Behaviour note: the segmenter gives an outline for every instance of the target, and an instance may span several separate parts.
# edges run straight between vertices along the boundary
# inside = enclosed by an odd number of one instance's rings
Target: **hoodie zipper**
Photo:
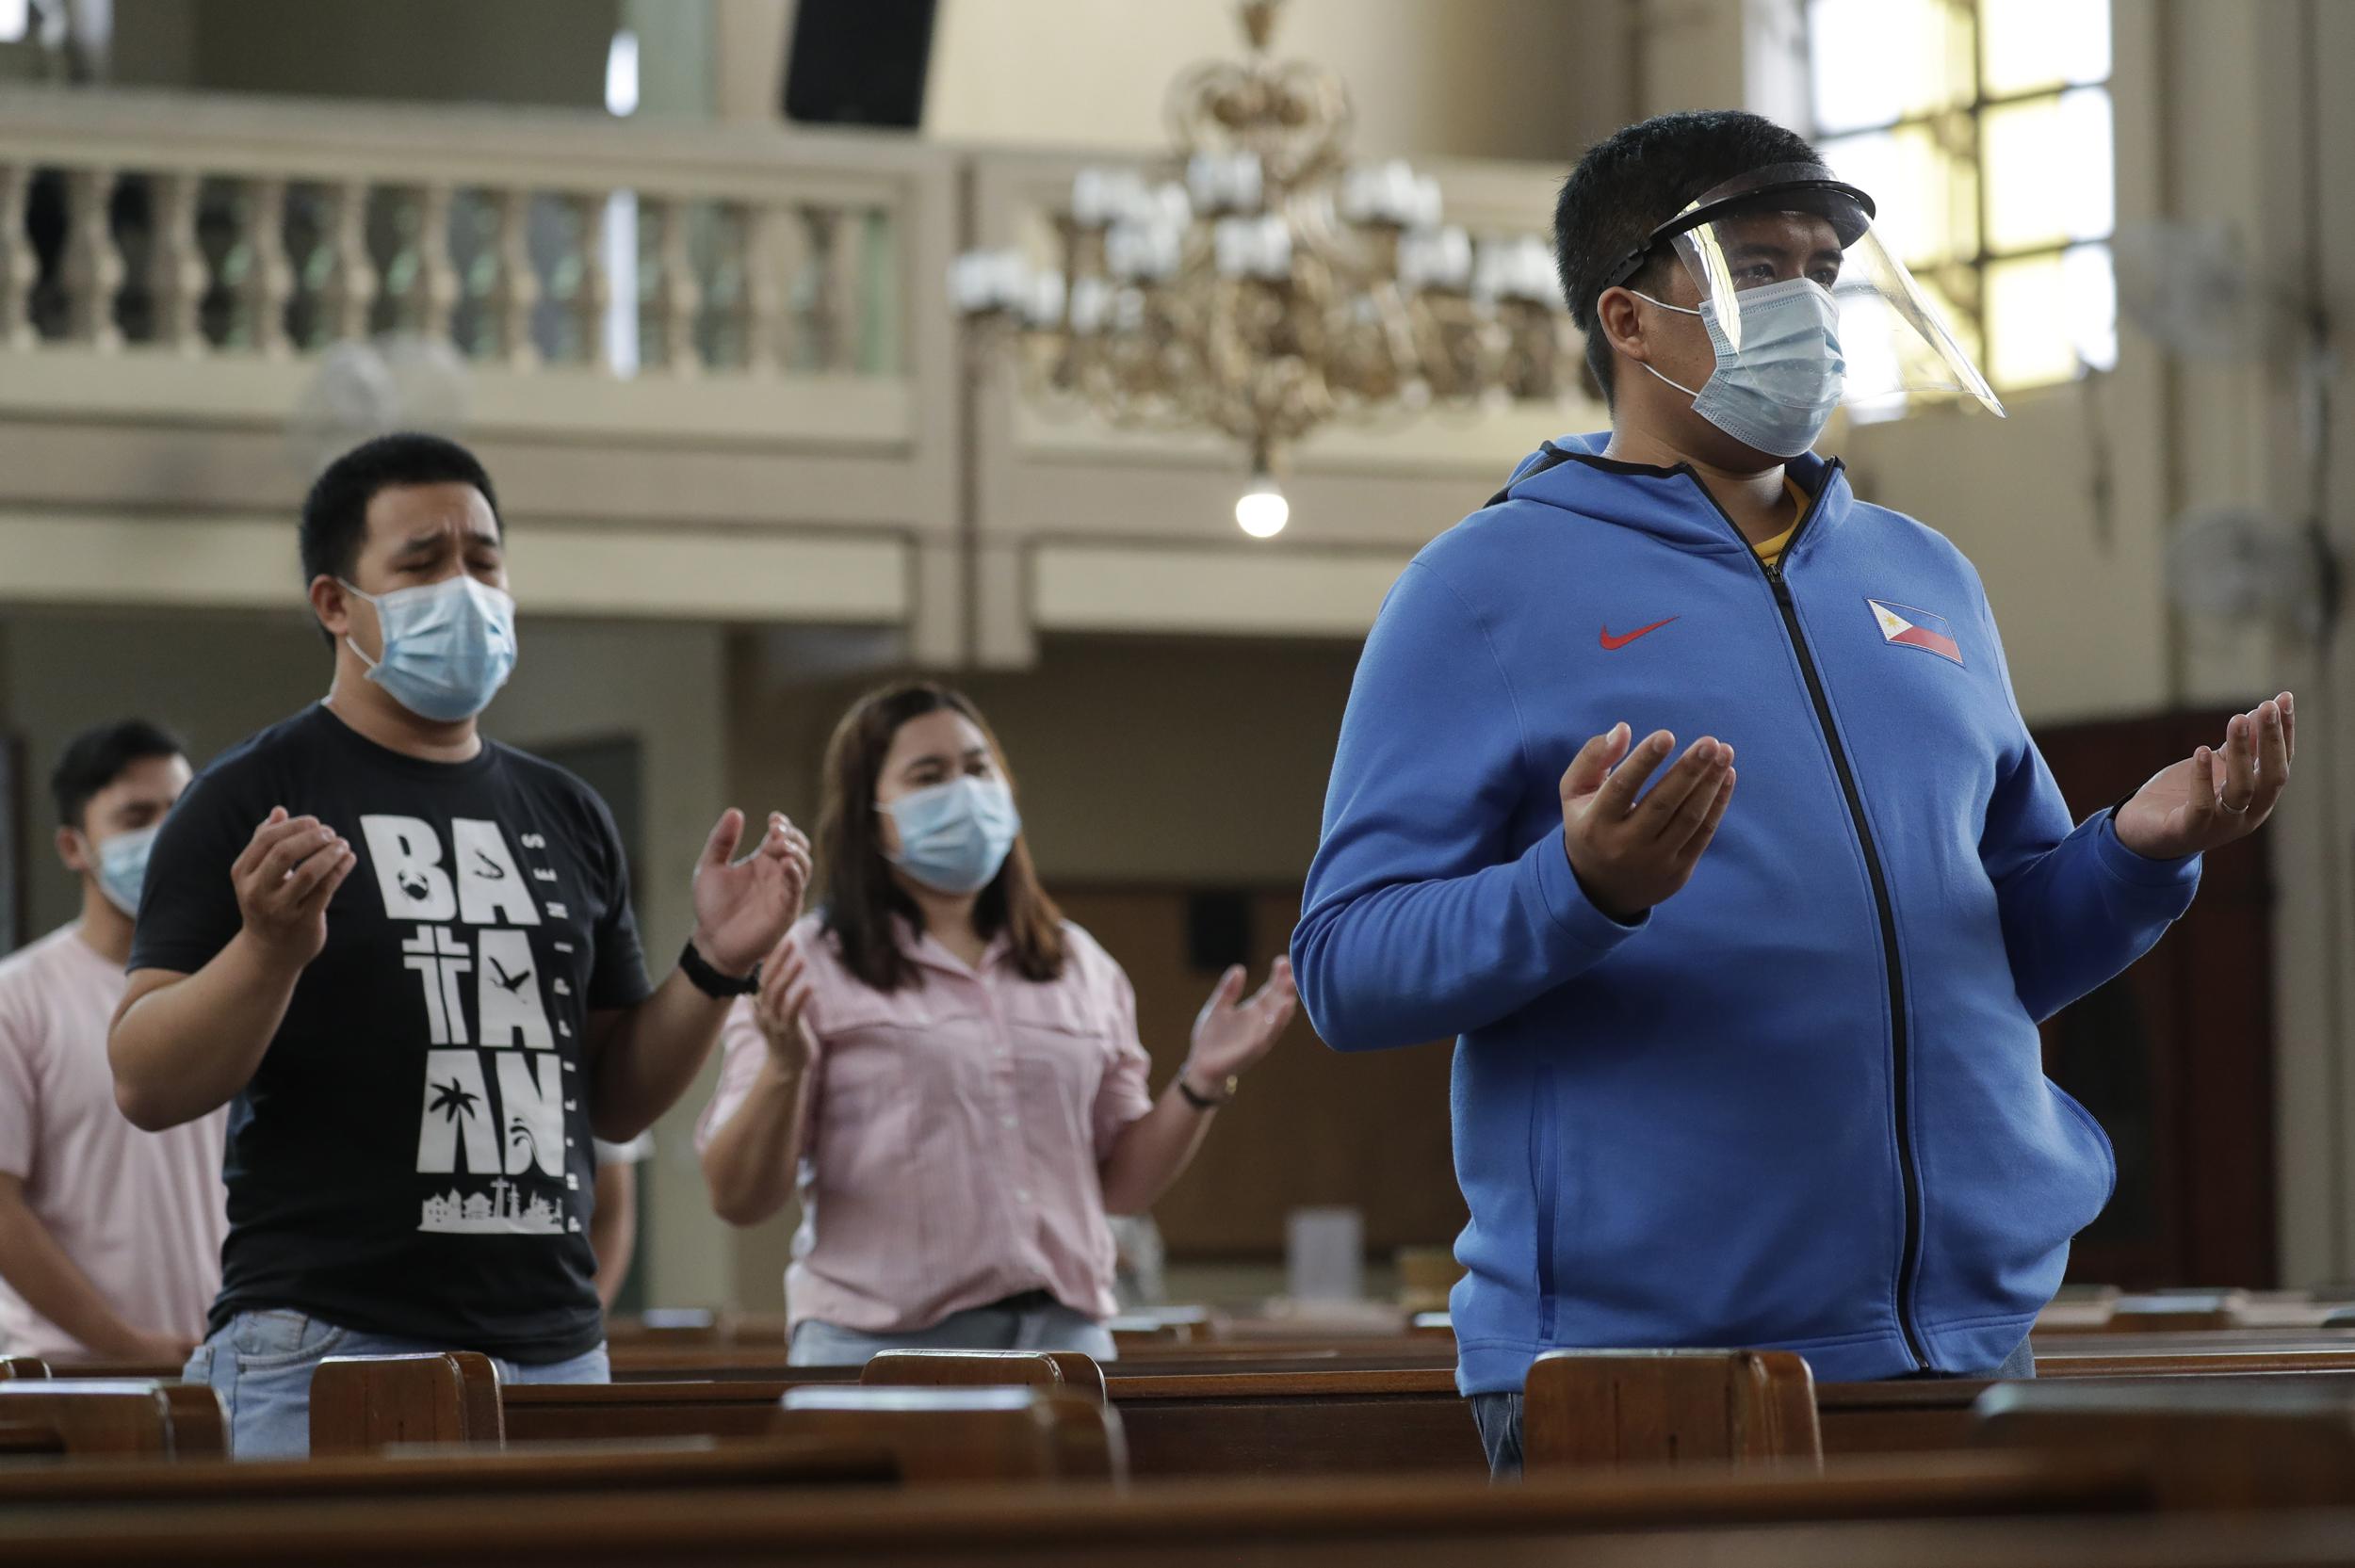
[[[1904,1233],[1896,1285],[1897,1322],[1918,1370],[1930,1366],[1914,1324],[1914,1280],[1919,1265],[1922,1229],[1920,1187],[1909,1125],[1909,1047],[1905,990],[1893,910],[1883,865],[1871,832],[1852,768],[1838,736],[1817,665],[1802,631],[1781,563],[1790,561],[1842,463],[1834,459],[1820,488],[1800,517],[1773,567],[1767,566],[1689,463],[1678,465],[1727,525],[1770,586],[1787,637],[1798,660],[1823,738],[1828,748],[1864,859],[1876,904],[1891,1009],[1892,1081],[1894,1126],[1904,1201]]]

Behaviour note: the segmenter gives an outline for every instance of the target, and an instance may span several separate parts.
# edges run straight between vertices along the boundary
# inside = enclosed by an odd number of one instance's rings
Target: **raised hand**
[[[763,963],[760,986],[754,999],[754,1017],[779,1068],[791,1075],[807,1067],[815,1053],[813,1041],[801,1022],[812,990],[806,972],[806,960],[788,936]]]
[[[2223,751],[2199,746],[2192,756],[2158,772],[2118,810],[2113,826],[2120,842],[2136,853],[2152,859],[2175,859],[2211,849],[2252,832],[2267,818],[2286,786],[2296,746],[2293,694],[2284,692],[2229,720]]]
[[[257,831],[232,866],[232,878],[246,935],[268,955],[296,971],[307,965],[326,945],[328,904],[356,864],[356,852],[341,836],[310,815],[292,818],[283,807],[276,807]]]
[[[1631,728],[1623,722],[1584,745],[1560,781],[1566,849],[1580,883],[1600,912],[1626,923],[1682,889],[1723,818],[1734,788],[1733,749],[1708,736],[1696,741],[1639,800],[1638,790],[1675,747],[1674,736],[1657,731],[1630,750]]]
[[[1186,1070],[1207,1079],[1219,1080],[1238,1075],[1266,1055],[1291,1020],[1297,1007],[1297,994],[1289,959],[1276,958],[1265,984],[1247,1000],[1239,1000],[1248,974],[1241,964],[1226,970],[1196,1018]]]
[[[728,856],[743,831],[744,813],[730,807],[716,825],[694,872],[692,894],[696,923],[693,940],[706,961],[725,975],[745,976],[780,942],[799,917],[812,867],[811,850],[807,837],[781,814],[771,813],[760,843],[743,860],[731,862]]]

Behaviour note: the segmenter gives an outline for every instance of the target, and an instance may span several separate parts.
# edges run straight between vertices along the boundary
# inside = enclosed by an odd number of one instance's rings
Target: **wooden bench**
[[[898,1463],[888,1448],[770,1438],[724,1444],[713,1439],[682,1439],[661,1444],[616,1445],[589,1442],[491,1452],[477,1447],[420,1448],[380,1454],[201,1465],[135,1460],[95,1464],[0,1467],[0,1514],[14,1505],[83,1503],[247,1505],[350,1497],[389,1499],[480,1494],[528,1495],[894,1484],[901,1479]]]
[[[1114,1362],[1107,1373],[1106,1393],[1123,1419],[1132,1474],[1142,1477],[1248,1476],[1424,1471],[1479,1472],[1485,1464],[1468,1406],[1456,1394],[1453,1372],[1439,1368],[1140,1375]],[[583,1437],[751,1436],[767,1431],[768,1412],[788,1389],[852,1376],[846,1369],[799,1368],[791,1380],[745,1378],[664,1383],[514,1387],[502,1391],[505,1437],[518,1443],[560,1442]],[[1987,1384],[1952,1380],[1815,1386],[1815,1410],[1822,1452],[1829,1457],[1949,1450],[1969,1443],[1973,1402]],[[2181,1378],[2241,1375],[2245,1359],[2182,1357],[2130,1366]]]
[[[2355,1387],[2344,1380],[2237,1380],[1998,1384],[1976,1400],[1974,1439],[1981,1444],[2057,1451],[2096,1452],[2131,1461],[2149,1473],[2163,1506],[2262,1510],[2355,1501]]]
[[[1090,1356],[1077,1352],[906,1350],[882,1352],[869,1359],[860,1371],[859,1383],[869,1387],[1031,1386],[1063,1390],[1101,1404],[1106,1401],[1106,1378],[1101,1365]]]
[[[365,1455],[403,1444],[501,1446],[588,1440],[632,1442],[655,1438],[782,1438],[889,1452],[902,1479],[912,1483],[1010,1478],[1114,1479],[1127,1472],[1118,1421],[1099,1395],[1063,1386],[863,1387],[836,1382],[804,1384],[524,1385],[502,1389],[489,1359],[470,1351],[325,1360],[313,1378],[311,1451],[315,1456]],[[665,1402],[630,1398],[650,1387],[667,1392]]]
[[[73,1459],[133,1456],[177,1460],[220,1459],[226,1454],[226,1425],[218,1395],[207,1385],[152,1381],[12,1378],[0,1382],[0,1456]]]
[[[1051,1489],[1012,1484],[905,1493],[882,1509],[869,1497],[826,1491],[764,1494],[749,1488],[697,1494],[690,1508],[665,1495],[454,1495],[388,1516],[382,1504],[355,1498],[291,1499],[236,1509],[170,1502],[137,1509],[62,1506],[0,1511],[0,1559],[18,1568],[107,1562],[120,1568],[333,1562],[463,1568],[640,1562],[793,1565],[798,1568],[856,1563],[1136,1564],[1144,1568],[1278,1561],[1311,1568],[1426,1568],[1436,1562],[1631,1564],[1701,1560],[1775,1563],[1949,1562],[2030,1568],[2039,1562],[2143,1561],[2124,1549],[2149,1550],[2149,1487],[2126,1467],[1989,1453],[1815,1478],[1747,1473],[1580,1477],[1496,1490],[1478,1479],[1399,1478],[1265,1482],[1177,1482],[1130,1488]],[[2313,1555],[2318,1530],[2294,1530],[2307,1556],[2241,1551],[2268,1538],[2227,1521],[2191,1520],[2165,1539],[2214,1542],[2217,1562],[2348,1564],[2355,1555]],[[1975,1528],[2000,1539],[2005,1553],[1957,1557],[1941,1545]]]
[[[1657,1350],[1548,1353],[1534,1363],[1525,1383],[1523,1439],[1525,1467],[1533,1473],[1560,1468],[1616,1470],[1647,1466],[1715,1468],[1765,1463],[1821,1469],[1823,1455],[1812,1375],[1805,1360],[1794,1352]]]

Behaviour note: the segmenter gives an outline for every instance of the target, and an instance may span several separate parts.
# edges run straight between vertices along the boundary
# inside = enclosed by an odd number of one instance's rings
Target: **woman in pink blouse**
[[[799,1187],[804,1214],[787,1280],[794,1364],[857,1364],[881,1350],[912,1347],[1076,1350],[1109,1358],[1114,1252],[1106,1215],[1144,1212],[1186,1167],[1239,1074],[1267,1053],[1297,1003],[1287,961],[1245,1001],[1242,968],[1225,975],[1196,1021],[1189,1060],[1155,1100],[1126,975],[1085,931],[1063,920],[1031,869],[1002,753],[977,709],[956,691],[913,682],[869,694],[847,714],[829,743],[819,858],[828,883],[825,908],[798,925],[766,965],[759,995],[739,1002],[725,1029],[722,1084],[698,1130],[703,1168],[719,1216],[744,1226],[774,1215]]]

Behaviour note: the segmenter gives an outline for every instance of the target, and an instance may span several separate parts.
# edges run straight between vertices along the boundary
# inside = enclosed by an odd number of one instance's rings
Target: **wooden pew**
[[[1455,1392],[1453,1371],[1432,1368],[1403,1371],[1224,1374],[1184,1377],[1108,1375],[1104,1387],[1123,1425],[1131,1471],[1144,1476],[1257,1475],[1434,1470],[1479,1473],[1486,1467],[1468,1407]],[[523,1386],[501,1388],[498,1433],[508,1442],[533,1444],[596,1438],[622,1440],[687,1436],[749,1437],[768,1433],[778,1402],[792,1392],[839,1385],[839,1378]],[[489,1421],[467,1422],[454,1411],[460,1390],[446,1377],[423,1379],[398,1357],[347,1362],[349,1376],[405,1380],[399,1388],[313,1399],[314,1452],[362,1452],[413,1431],[431,1432],[436,1440],[495,1442]],[[371,1413],[399,1413],[420,1397],[441,1401],[430,1415],[379,1417]]]
[[[869,1359],[860,1371],[859,1383],[869,1387],[1031,1386],[1059,1389],[1102,1403],[1106,1401],[1106,1378],[1100,1363],[1083,1353],[1053,1351],[903,1350],[882,1352]]]
[[[1765,1463],[1821,1469],[1823,1455],[1812,1375],[1803,1357],[1792,1352],[1658,1350],[1547,1353],[1533,1365],[1525,1384],[1523,1440],[1525,1468],[1534,1473],[1561,1468],[1615,1470],[1651,1466],[1715,1468]]]
[[[1998,1384],[1987,1390],[1974,1404],[1974,1440],[1984,1445],[2065,1452],[2096,1452],[2131,1461],[2146,1471],[2162,1504],[2183,1507],[2267,1510],[2355,1500],[2355,1390],[2340,1380],[2232,1380]]]
[[[1137,1376],[1115,1362],[1107,1372],[1107,1393],[1123,1418],[1132,1473],[1140,1477],[1284,1475],[1418,1471],[1480,1472],[1485,1464],[1470,1413],[1446,1368]],[[750,1436],[766,1431],[767,1412],[788,1389],[848,1375],[837,1369],[804,1368],[791,1381],[741,1378],[704,1382],[506,1389],[502,1397],[506,1436],[516,1443],[560,1442],[592,1435],[618,1439],[690,1435]],[[1816,1386],[1816,1414],[1823,1453],[1831,1458],[1955,1449],[1970,1441],[1973,1403],[1987,1384],[1951,1380]],[[2211,1365],[2188,1356],[2159,1364],[2175,1377],[2234,1375],[2238,1360]]]
[[[14,1457],[88,1458],[134,1456],[175,1460],[219,1459],[225,1455],[225,1422],[219,1398],[208,1385],[154,1382],[13,1378],[0,1382],[0,1453]]]
[[[336,1562],[453,1568],[667,1563],[793,1565],[961,1563],[1078,1565],[1114,1562],[1146,1568],[1270,1561],[1313,1568],[1427,1568],[1435,1562],[1627,1564],[1678,1562],[2001,1564],[2140,1562],[2153,1540],[2209,1542],[2213,1557],[2169,1557],[2168,1562],[2355,1564],[2348,1551],[2314,1555],[2320,1529],[2292,1528],[2303,1556],[2243,1551],[2269,1538],[2228,1520],[2175,1520],[2164,1537],[2136,1516],[2149,1506],[2148,1486],[2125,1468],[1988,1454],[1821,1478],[1750,1473],[1583,1477],[1499,1490],[1477,1479],[1404,1478],[1266,1482],[1186,1482],[1131,1488],[948,1487],[896,1496],[888,1509],[843,1493],[709,1492],[685,1509],[660,1495],[450,1496],[392,1516],[364,1500],[294,1500],[240,1509],[178,1503],[126,1511],[84,1506],[0,1511],[0,1559],[18,1568],[106,1562],[122,1568]],[[1975,1529],[1987,1535],[1978,1551],[1957,1557],[1941,1546]]]
[[[787,1392],[771,1424],[771,1433],[854,1447],[881,1447],[889,1450],[903,1480],[912,1484],[1056,1479],[1117,1482],[1128,1475],[1119,1417],[1103,1402],[1056,1387],[858,1387],[813,1385]]]
[[[661,1385],[674,1394],[651,1423],[632,1421],[630,1402],[613,1405],[610,1395],[639,1392],[611,1385],[523,1385],[502,1390],[490,1360],[469,1351],[323,1361],[313,1382],[311,1450],[314,1456],[364,1455],[414,1442],[499,1448],[512,1437],[522,1443],[694,1437],[780,1438],[890,1454],[901,1477],[910,1483],[1015,1479],[1119,1479],[1128,1469],[1118,1419],[1099,1397],[1053,1384],[1040,1387],[862,1387],[835,1382],[768,1388],[747,1383]],[[524,1404],[562,1413],[550,1431],[509,1414]],[[704,1398],[714,1390],[728,1397],[716,1402]]]
[[[499,1447],[505,1440],[499,1381],[493,1360],[474,1351],[324,1359],[314,1373],[311,1387],[311,1455],[368,1454],[394,1444],[467,1444]]]
[[[339,1498],[427,1498],[491,1493],[516,1496],[561,1494],[894,1484],[901,1475],[888,1449],[793,1439],[763,1439],[723,1444],[714,1439],[681,1439],[660,1444],[625,1446],[590,1442],[489,1452],[477,1447],[416,1448],[391,1458],[377,1454],[252,1462],[230,1465],[197,1465],[139,1460],[93,1464],[0,1467],[0,1517],[12,1506],[31,1504],[200,1504],[233,1507]]]

